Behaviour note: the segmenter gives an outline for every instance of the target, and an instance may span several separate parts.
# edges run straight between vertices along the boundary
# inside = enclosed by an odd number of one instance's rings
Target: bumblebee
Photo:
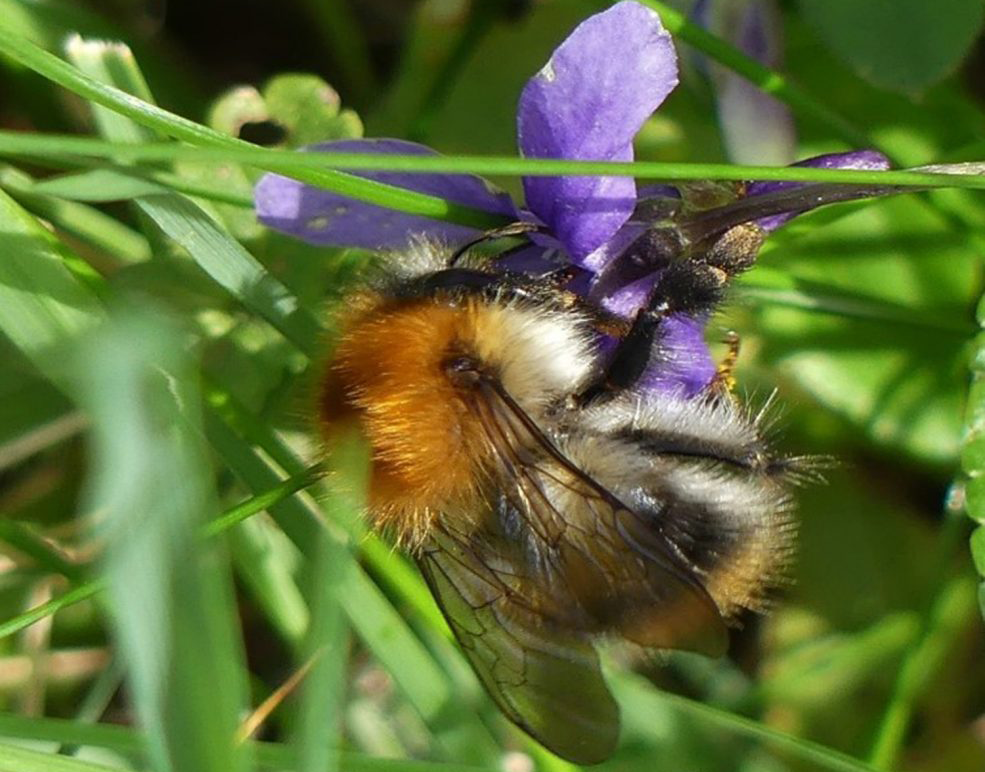
[[[792,483],[803,470],[804,460],[775,456],[764,437],[763,419],[742,407],[719,379],[698,396],[639,389],[640,376],[661,356],[661,332],[674,314],[703,315],[716,308],[733,276],[751,266],[765,234],[754,225],[726,223],[719,231],[688,243],[687,230],[647,228],[610,270],[659,274],[646,306],[630,320],[617,319],[590,296],[570,291],[566,268],[532,275],[425,241],[386,261],[380,278],[348,301],[341,318],[341,336],[318,393],[319,426],[328,441],[345,425],[357,422],[372,451],[368,514],[373,527],[387,531],[412,553],[474,671],[505,716],[553,752],[576,763],[599,763],[614,752],[619,729],[618,708],[602,677],[594,641],[604,635],[647,647],[724,654],[728,624],[743,609],[762,610],[768,590],[782,578],[794,541]]]

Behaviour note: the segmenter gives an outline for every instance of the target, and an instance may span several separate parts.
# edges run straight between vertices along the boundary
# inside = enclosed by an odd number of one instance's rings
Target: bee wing
[[[618,708],[601,675],[597,654],[591,644],[582,636],[551,626],[516,595],[465,539],[436,527],[418,559],[421,570],[464,652],[491,697],[508,718],[557,755],[581,764],[596,764],[613,754],[619,731]]]
[[[648,647],[688,650],[719,657],[727,649],[728,635],[720,610],[683,554],[655,523],[647,521],[567,459],[496,380],[487,380],[482,390],[478,414],[499,462],[504,482],[502,491],[531,530],[540,536],[541,542],[549,546],[574,598],[603,630],[616,632],[629,640]]]

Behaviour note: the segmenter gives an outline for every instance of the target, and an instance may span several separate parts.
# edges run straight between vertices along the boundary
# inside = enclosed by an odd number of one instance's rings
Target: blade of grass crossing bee
[[[246,753],[232,742],[240,713],[245,703],[245,666],[235,630],[235,606],[227,561],[214,541],[205,545],[197,535],[216,509],[209,465],[200,442],[199,398],[193,364],[183,352],[181,333],[162,320],[146,316],[121,316],[84,345],[79,363],[78,396],[93,420],[93,463],[86,496],[89,509],[100,514],[96,529],[106,545],[104,572],[117,640],[128,667],[130,691],[138,715],[148,732],[151,763],[158,770],[192,769],[219,772],[247,769]]]

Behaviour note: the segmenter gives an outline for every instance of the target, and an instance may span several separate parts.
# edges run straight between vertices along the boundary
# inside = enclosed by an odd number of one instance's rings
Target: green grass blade
[[[245,500],[242,504],[235,506],[219,517],[212,521],[202,530],[203,536],[211,537],[230,529],[235,525],[260,512],[270,508],[292,495],[310,486],[325,473],[321,464],[316,464],[283,481],[276,483],[266,490]]]
[[[298,732],[294,738],[298,772],[334,772],[340,768],[338,753],[341,741],[349,657],[349,624],[343,612],[344,593],[343,582],[354,561],[348,545],[332,538],[327,529],[321,529],[311,570],[309,594],[313,620],[308,632],[306,658],[313,664],[302,688],[302,698]],[[338,445],[326,460],[325,495],[320,504],[332,522],[341,524],[346,531],[352,532],[364,506],[358,495],[345,492],[365,490],[368,459],[360,439],[354,435]]]
[[[63,355],[69,344],[93,329],[105,317],[100,302],[87,283],[88,277],[75,256],[4,192],[0,191],[0,239],[4,246],[3,258],[0,262],[0,330],[54,383],[64,386],[67,378]]]
[[[201,529],[202,537],[211,537],[221,533],[248,518],[274,505],[313,483],[320,474],[320,467],[315,466],[297,475],[274,485],[269,489],[233,507]],[[28,627],[32,624],[63,609],[93,597],[106,589],[106,582],[102,579],[88,581],[47,602],[0,623],[0,640],[15,634]]]
[[[508,176],[583,176],[588,175],[627,176],[658,180],[707,180],[808,182],[868,186],[985,189],[985,174],[981,163],[938,165],[932,167],[882,171],[791,166],[781,167],[689,162],[621,161],[585,161],[485,155],[388,155],[361,153],[307,152],[261,148],[244,143],[229,147],[201,147],[170,143],[124,144],[76,136],[0,131],[0,155],[72,159],[95,158],[118,162],[160,162],[165,161],[238,162],[281,173],[319,187],[396,210],[483,228],[502,223],[502,217],[476,212],[451,214],[446,201],[425,195],[427,201],[403,200],[404,189],[387,186],[380,196],[327,183],[314,182],[308,178],[318,170],[333,169]]]
[[[881,721],[869,758],[871,765],[877,770],[890,770],[894,768],[917,702],[925,690],[933,683],[957,637],[966,630],[965,623],[977,604],[977,594],[975,585],[963,576],[945,585],[929,610],[922,636],[910,650],[899,669],[892,696]]]
[[[252,198],[221,187],[190,180],[171,173],[132,167],[122,168],[97,168],[48,178],[33,184],[32,192],[74,201],[100,203],[127,200],[147,195],[176,192],[216,202],[248,208],[253,206]]]
[[[120,772],[121,768],[108,766],[80,760],[64,756],[60,756],[5,744],[0,744],[0,772]]]
[[[95,208],[72,201],[60,200],[58,196],[45,193],[41,186],[28,175],[11,167],[0,169],[0,186],[33,213],[49,221],[59,229],[93,246],[97,249],[125,263],[145,261],[150,257],[150,248],[146,239],[135,231],[114,218]],[[92,180],[90,189],[101,186],[102,181]]]
[[[268,321],[299,349],[311,356],[317,356],[321,331],[313,312],[301,305],[296,297],[244,248],[223,230],[222,226],[194,202],[176,195],[169,194],[138,199],[137,204],[168,236],[185,249],[210,276],[244,305]]]
[[[74,201],[100,203],[128,200],[141,196],[166,193],[170,192],[168,186],[158,184],[139,175],[138,170],[96,168],[91,170],[69,173],[64,175],[49,177],[33,184],[32,190],[37,193]]]
[[[246,769],[246,756],[233,740],[245,694],[244,667],[234,631],[234,605],[227,567],[216,549],[202,549],[197,533],[215,506],[211,490],[211,473],[196,430],[198,396],[192,364],[184,352],[183,336],[162,321],[148,317],[122,316],[87,343],[79,361],[79,396],[93,420],[93,463],[87,498],[91,509],[101,514],[99,532],[106,545],[104,569],[117,639],[127,663],[133,703],[151,739],[150,754],[155,769],[230,772]]]
[[[435,732],[445,756],[456,758],[453,750],[460,750],[472,758],[488,756],[494,747],[488,732],[474,713],[455,705],[453,688],[447,676],[384,595],[347,551],[340,551],[340,555],[348,555],[338,590],[346,616],[355,631],[391,675],[397,685],[424,720]],[[312,547],[319,542],[319,529],[327,529],[331,537],[343,544],[350,538],[339,524],[326,520],[310,498],[303,496],[283,501],[269,510],[282,529],[309,559],[313,558]],[[277,472],[217,417],[208,422],[208,435],[213,445],[225,462],[245,484],[256,490],[268,487],[277,481]]]
[[[306,655],[310,660],[311,668],[302,686],[302,697],[298,730],[294,739],[298,772],[334,772],[339,769],[338,749],[340,742],[348,660],[348,626],[342,611],[340,592],[346,566],[350,564],[351,556],[345,554],[346,547],[336,542],[323,529],[320,533],[310,572],[310,589],[312,620],[307,636]],[[329,511],[345,506],[338,496],[331,496],[328,502]]]
[[[41,75],[84,98],[168,136],[194,144],[228,149],[251,148],[249,144],[164,110],[86,75],[66,62],[45,51],[0,21],[0,51]],[[334,190],[345,195],[409,212],[483,226],[491,222],[487,214],[449,203],[442,199],[397,188],[328,169],[304,169],[289,162],[285,165],[277,164],[265,168],[287,174],[305,182]]]
[[[146,739],[144,735],[130,728],[106,724],[82,725],[67,719],[29,717],[0,712],[0,736],[13,739],[34,742],[67,743],[88,747],[106,748],[125,756],[140,755],[146,747]],[[454,763],[413,761],[377,758],[341,750],[340,757],[345,772],[483,772],[483,768]],[[278,770],[292,769],[292,749],[287,745],[265,742],[250,744],[261,766]],[[485,768],[485,772],[494,772],[494,768]]]
[[[816,768],[839,772],[875,772],[874,768],[859,760],[811,741],[778,731],[756,721],[683,697],[658,690],[638,676],[622,673],[610,675],[610,681],[615,687],[627,721],[631,720],[639,731],[646,732],[648,723],[640,717],[657,714],[668,708],[687,717],[700,724],[750,738],[789,755]]]
[[[119,657],[114,654],[108,664],[96,677],[80,703],[74,717],[76,723],[92,725],[98,723],[122,685],[125,677],[124,667]],[[81,746],[71,744],[61,744],[57,750],[58,754],[75,755],[79,750]]]
[[[0,517],[0,540],[11,546],[32,559],[41,567],[53,573],[59,574],[77,583],[82,579],[83,571],[80,566],[71,562],[56,549],[43,539],[39,537],[29,525],[5,518]]]
[[[150,90],[128,46],[118,42],[85,40],[76,34],[66,40],[65,49],[67,57],[82,72],[100,82],[111,85],[146,102],[152,102]],[[138,143],[161,137],[128,117],[98,104],[92,104],[91,108],[98,133],[117,142]]]
[[[38,621],[54,614],[58,611],[93,597],[104,590],[107,586],[104,580],[91,580],[25,612],[0,623],[0,640],[4,639],[21,631]]]

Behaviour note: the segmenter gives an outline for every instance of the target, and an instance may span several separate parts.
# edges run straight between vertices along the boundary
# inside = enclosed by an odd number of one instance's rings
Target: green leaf
[[[245,585],[263,610],[273,627],[296,652],[310,621],[310,613],[304,598],[301,594],[293,571],[298,557],[297,550],[284,538],[283,533],[262,518],[250,518],[228,532],[229,544],[238,579]]]
[[[318,142],[362,137],[363,126],[359,118],[353,111],[340,109],[340,99],[336,91],[318,76],[303,74],[284,74],[270,79],[263,87],[263,97],[270,117],[285,126],[289,132],[285,143],[290,147],[297,147]]]
[[[981,576],[985,577],[985,526],[978,526],[973,533],[970,541],[972,556],[974,560],[977,571]]]
[[[215,129],[237,137],[246,124],[272,121],[283,130],[284,135],[276,144],[294,148],[314,143],[362,136],[362,123],[352,110],[342,110],[339,94],[319,76],[298,73],[278,75],[270,79],[263,87],[261,92],[250,86],[234,87],[221,96],[211,107],[208,123]]]
[[[985,5],[979,0],[938,0],[932,3],[920,0],[800,0],[800,6],[808,20],[831,49],[852,67],[858,75],[878,86],[907,94],[919,93],[952,73],[968,53],[985,22]]]

